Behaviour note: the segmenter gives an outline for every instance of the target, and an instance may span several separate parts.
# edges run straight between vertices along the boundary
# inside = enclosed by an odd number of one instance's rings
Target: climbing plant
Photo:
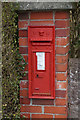
[[[19,6],[18,4],[16,5],[12,4],[14,3],[9,2],[6,2],[2,3],[2,65],[3,63],[2,70],[2,104],[3,114],[3,118],[11,118],[9,119],[19,118],[20,116],[20,112],[19,95],[19,86],[20,80],[24,75],[23,71],[25,67],[26,63],[22,56],[19,53],[18,35],[18,25],[17,27],[18,16],[17,12],[16,12]]]
[[[74,11],[70,11],[70,26],[71,30],[70,35],[70,57],[75,58],[80,58],[80,2],[77,3],[77,7]]]

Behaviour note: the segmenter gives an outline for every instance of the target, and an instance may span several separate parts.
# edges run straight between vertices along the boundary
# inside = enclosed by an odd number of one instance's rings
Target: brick
[[[66,107],[57,107],[51,106],[47,106],[45,107],[44,108],[44,113],[48,113],[59,114],[66,114],[67,110],[66,112]]]
[[[67,115],[55,115],[56,120],[63,120],[67,120]],[[62,119],[63,117],[65,119]],[[57,119],[57,118],[58,118],[59,119]],[[61,119],[60,119],[60,118],[61,118]]]
[[[65,29],[56,29],[55,32],[55,36],[58,37],[67,37],[69,34],[69,28]]]
[[[20,96],[27,97],[28,95],[28,90],[27,89],[23,89],[21,90],[20,91]]]
[[[56,98],[55,103],[56,106],[65,106],[67,101],[65,100],[67,99],[64,99]]]
[[[19,38],[19,46],[28,46],[28,38]]]
[[[55,14],[55,19],[69,19],[69,12],[63,11],[57,11]]]
[[[58,97],[66,97],[66,91],[62,90],[56,90],[55,92],[55,96]]]
[[[19,13],[18,18],[20,20],[25,20],[29,18],[29,16],[27,12],[25,13]]]
[[[45,119],[50,118],[48,119],[53,118],[53,115],[50,115],[46,114],[48,115],[44,114],[32,114],[32,118],[39,118],[37,119],[41,118],[45,118],[43,119],[47,118]]]
[[[27,64],[24,69],[24,71],[28,71],[28,64]]]
[[[64,63],[68,62],[68,54],[64,56],[59,55],[61,56],[56,56],[56,63]]]
[[[56,20],[55,23],[55,27],[58,28],[64,28],[69,27],[69,20]]]
[[[67,73],[56,73],[56,79],[62,81],[67,79]]]
[[[56,89],[66,89],[67,87],[67,83],[65,82],[56,82]]]
[[[30,21],[30,25],[53,25],[54,24],[53,21]]]
[[[30,99],[28,98],[23,98],[25,97],[21,98],[20,99],[20,104],[30,104]]]
[[[28,22],[26,21],[19,21],[18,23],[18,27],[19,29],[23,28],[27,28],[28,26]]]
[[[28,56],[26,55],[22,55],[26,63],[28,63]]]
[[[60,37],[61,38],[56,38],[56,45],[64,46],[68,44],[69,42],[69,37],[64,38]]]
[[[28,74],[27,72],[25,76],[23,76],[22,80],[28,80]]]
[[[39,105],[54,105],[54,100],[49,100],[37,99],[33,99],[32,102],[32,104]]]
[[[22,54],[28,54],[28,47],[19,47],[19,53]]]
[[[27,114],[27,113],[21,113],[21,115],[20,116],[21,118],[24,118],[24,120],[25,120],[25,118],[30,118],[30,114]],[[24,118],[24,117],[26,117]],[[29,119],[28,120],[29,120]]]
[[[67,68],[67,63],[63,64],[56,64],[56,71],[59,72],[66,72]]]
[[[69,45],[66,47],[56,47],[56,54],[64,54],[68,53],[69,49]]]
[[[53,19],[53,12],[47,12],[41,11],[43,12],[31,12],[30,20],[31,19]]]
[[[19,37],[28,37],[28,31],[26,30],[19,30]]]
[[[21,80],[20,87],[21,88],[28,88],[28,81],[25,81]]]
[[[41,106],[25,106],[21,105],[21,112],[25,112],[36,113],[42,113],[42,111]]]

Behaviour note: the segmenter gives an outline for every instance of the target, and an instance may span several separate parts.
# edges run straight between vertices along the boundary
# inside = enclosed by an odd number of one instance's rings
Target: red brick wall
[[[55,80],[55,92],[56,96],[54,100],[36,99],[29,99],[28,96],[28,64],[26,65],[25,69],[26,73],[26,75],[20,82],[20,96],[21,112],[21,116],[25,116],[27,118],[67,118],[67,67],[68,59],[69,41],[69,12],[63,11],[47,11],[45,12],[29,12],[19,13],[19,20],[18,24],[19,28],[19,48],[20,52],[26,61],[28,63],[28,30],[27,29],[28,25],[55,25],[55,62],[55,75],[56,73]]]

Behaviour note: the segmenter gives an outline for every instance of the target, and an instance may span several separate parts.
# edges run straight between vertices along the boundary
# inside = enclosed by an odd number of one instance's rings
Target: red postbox
[[[50,99],[54,99],[55,97],[55,30],[54,26],[29,26],[28,29],[28,65],[29,63],[28,68],[29,85],[29,98],[37,98]]]

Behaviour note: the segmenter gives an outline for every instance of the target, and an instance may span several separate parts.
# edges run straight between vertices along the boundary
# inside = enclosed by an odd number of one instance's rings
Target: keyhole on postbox
[[[37,75],[37,79],[39,77],[38,73]]]

